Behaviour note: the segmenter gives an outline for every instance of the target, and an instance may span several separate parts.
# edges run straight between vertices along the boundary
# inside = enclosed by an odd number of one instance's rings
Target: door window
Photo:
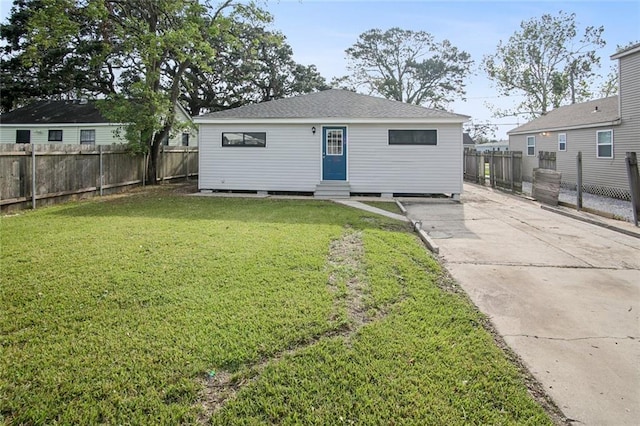
[[[343,134],[342,130],[328,130],[326,134],[326,155],[343,155]]]

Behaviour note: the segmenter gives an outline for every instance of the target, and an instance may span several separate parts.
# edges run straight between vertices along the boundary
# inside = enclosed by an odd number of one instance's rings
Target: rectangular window
[[[222,134],[222,147],[266,147],[266,132],[226,132]]]
[[[48,133],[48,141],[51,142],[62,142],[63,140],[63,131],[61,130],[49,130]]]
[[[16,143],[27,143],[27,144],[31,143],[30,134],[30,130],[16,130]]]
[[[597,131],[597,158],[613,158],[613,130],[605,130],[603,131]]]
[[[169,135],[167,134],[163,137],[162,141],[162,145],[167,146],[169,145]]]
[[[566,151],[566,135],[565,133],[562,133],[558,134],[558,151]]]
[[[437,130],[388,130],[388,145],[437,145]]]
[[[89,130],[80,130],[80,143],[83,144],[95,144],[95,130],[91,129]]]
[[[527,144],[527,156],[535,156],[535,136],[527,136],[527,140],[526,138]]]
[[[182,146],[189,146],[189,133],[182,133]]]

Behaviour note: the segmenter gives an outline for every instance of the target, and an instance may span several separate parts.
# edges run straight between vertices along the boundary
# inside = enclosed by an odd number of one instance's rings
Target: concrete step
[[[350,198],[350,184],[345,181],[322,181],[317,185],[314,193],[314,197],[323,199],[342,198]]]

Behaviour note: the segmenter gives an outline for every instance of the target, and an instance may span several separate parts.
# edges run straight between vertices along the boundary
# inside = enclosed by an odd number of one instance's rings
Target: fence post
[[[582,181],[582,155],[581,151],[579,151],[576,158],[577,162],[577,180],[576,184],[577,188],[577,193],[576,208],[579,212],[582,208],[583,204]]]
[[[489,186],[495,189],[495,185],[493,183],[493,176],[495,175],[495,171],[494,168],[495,164],[493,164],[493,151],[489,151]]]
[[[510,186],[510,191],[514,193],[514,169],[513,164],[514,160],[512,151],[509,151],[509,160],[508,162],[509,166]]]
[[[103,146],[98,144],[99,156],[99,195],[103,197],[103,183],[104,185],[103,178]]]
[[[31,145],[32,173],[32,186],[31,190],[32,194],[32,209],[36,209],[36,158],[35,145],[33,142]]]
[[[188,183],[189,177],[189,161],[190,159],[189,148],[187,145],[186,149],[186,153],[185,170],[185,181],[187,181]]]
[[[635,226],[638,226],[638,220],[640,213],[640,178],[638,168],[638,164],[636,152],[627,152],[625,158],[629,183],[633,216]]]
[[[165,152],[164,145],[161,145],[161,153],[159,161],[161,162],[161,167],[159,167],[161,176],[160,179],[156,179],[158,180],[162,183],[164,183],[164,179],[166,175],[165,166],[166,161],[165,160],[166,153]]]
[[[143,153],[142,160],[142,186],[144,187],[146,186],[146,182],[147,162],[147,154],[145,153]]]

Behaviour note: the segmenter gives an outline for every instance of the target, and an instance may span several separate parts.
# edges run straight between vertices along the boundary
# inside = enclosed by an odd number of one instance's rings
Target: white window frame
[[[535,136],[533,135],[529,136],[526,136],[526,140],[527,156],[534,156],[536,155],[535,150],[536,145]],[[533,140],[533,144],[531,145],[529,144],[529,140],[531,139]],[[530,155],[529,151],[529,148],[533,148],[533,151]]]
[[[567,150],[567,134],[565,133],[559,133],[558,136],[558,150],[559,152],[563,152]],[[563,147],[562,148],[562,143],[565,146]]]
[[[614,138],[613,131],[612,129],[609,129],[605,130],[600,130],[596,131],[596,158],[609,159],[613,159],[614,157]],[[599,151],[599,147],[602,146],[607,146],[610,145],[611,149],[611,155],[609,156],[600,156]],[[599,139],[599,135],[602,133],[609,133],[610,135],[610,144],[601,144]]]

